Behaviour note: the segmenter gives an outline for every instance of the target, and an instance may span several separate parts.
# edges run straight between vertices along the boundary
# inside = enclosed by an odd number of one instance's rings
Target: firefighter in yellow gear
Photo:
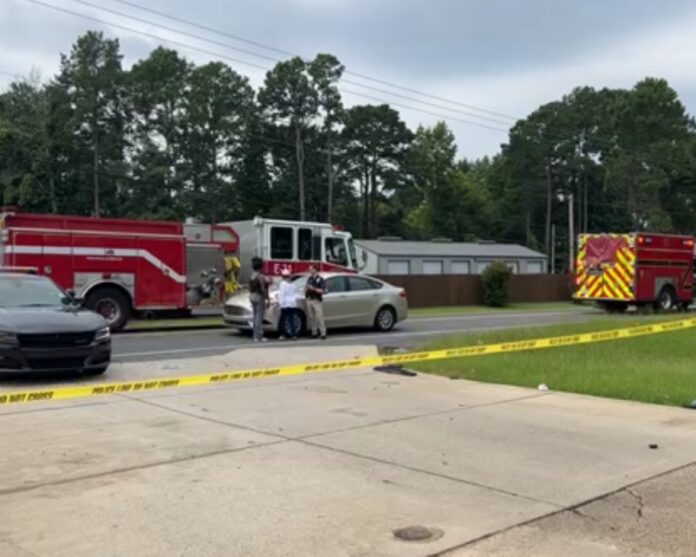
[[[224,262],[225,267],[224,272],[224,290],[225,298],[229,298],[239,288],[239,284],[237,278],[240,267],[240,263],[237,257],[233,255],[224,255]]]

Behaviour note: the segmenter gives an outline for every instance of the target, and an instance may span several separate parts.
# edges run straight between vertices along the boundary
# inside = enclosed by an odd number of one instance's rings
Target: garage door
[[[443,261],[423,261],[423,274],[428,275],[439,275],[443,274]]]
[[[527,273],[530,274],[541,274],[543,271],[543,262],[532,261],[527,263]]]
[[[387,273],[390,275],[406,275],[410,274],[410,266],[409,261],[388,261],[387,266]]]
[[[470,274],[471,271],[470,262],[466,261],[456,261],[451,263],[451,273],[457,275],[466,274]]]

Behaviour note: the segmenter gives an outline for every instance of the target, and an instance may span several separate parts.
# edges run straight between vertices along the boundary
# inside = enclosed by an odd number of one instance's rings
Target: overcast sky
[[[693,0],[194,0],[129,0],[139,4],[286,51],[310,57],[319,52],[330,52],[338,56],[348,70],[459,103],[453,104],[347,74],[346,79],[370,86],[372,90],[350,83],[343,86],[346,104],[392,102],[411,126],[433,123],[444,116],[457,137],[461,155],[472,158],[497,152],[511,120],[490,112],[516,117],[524,116],[541,104],[558,98],[578,85],[629,87],[647,75],[667,78],[691,113],[696,113],[696,5]],[[16,75],[25,75],[35,68],[47,80],[57,71],[60,52],[67,53],[78,35],[89,29],[100,29],[120,39],[126,68],[160,43],[176,48],[196,63],[221,58],[257,85],[263,81],[264,70],[253,65],[269,68],[275,62],[164,30],[160,26],[175,27],[199,36],[205,32],[137,10],[112,0],[88,0],[93,4],[149,20],[153,25],[137,22],[70,0],[39,0],[45,3],[134,29],[130,31],[55,11],[25,0],[0,0],[0,90]],[[207,33],[210,39],[272,58],[282,58],[283,54]],[[144,36],[142,32],[220,54],[216,57]],[[476,122],[499,130],[477,127],[461,120]],[[389,90],[410,100],[389,95]],[[230,58],[251,63],[247,66]]]

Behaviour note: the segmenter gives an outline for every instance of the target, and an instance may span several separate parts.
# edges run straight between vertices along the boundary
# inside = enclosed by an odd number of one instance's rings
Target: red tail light
[[[407,298],[407,294],[405,290],[401,290],[399,294],[401,298]]]

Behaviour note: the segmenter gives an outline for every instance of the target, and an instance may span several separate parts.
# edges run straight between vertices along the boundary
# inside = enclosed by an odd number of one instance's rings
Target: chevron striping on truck
[[[191,387],[273,377],[300,375],[307,373],[328,372],[359,368],[466,357],[471,357],[554,348],[620,340],[687,329],[696,328],[696,318],[690,318],[627,328],[571,335],[448,349],[326,362],[195,375],[143,381],[123,382],[83,385],[50,389],[23,391],[0,392],[0,406],[4,405],[83,398],[107,395],[145,392],[182,387]]]

